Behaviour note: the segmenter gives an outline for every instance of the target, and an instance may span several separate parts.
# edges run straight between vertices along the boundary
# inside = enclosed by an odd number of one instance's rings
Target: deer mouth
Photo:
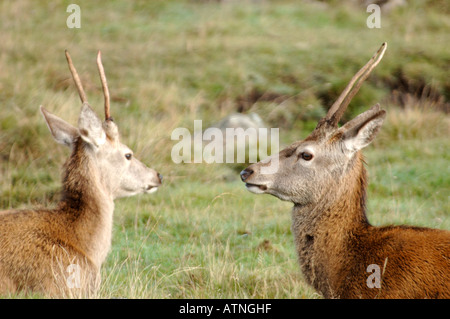
[[[266,185],[260,185],[248,183],[245,183],[246,189],[253,193],[259,194],[266,193],[264,192],[268,189]]]
[[[145,188],[144,192],[147,194],[150,194],[156,192],[158,190],[158,186],[147,185]]]

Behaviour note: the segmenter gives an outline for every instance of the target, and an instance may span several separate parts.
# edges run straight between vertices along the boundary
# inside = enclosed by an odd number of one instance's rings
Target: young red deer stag
[[[162,176],[136,159],[130,149],[119,141],[118,129],[110,115],[109,94],[99,51],[97,62],[102,83],[105,101],[105,119],[103,123],[89,105],[78,75],[66,50],[66,58],[81,99],[82,105],[77,128],[69,124],[41,107],[41,111],[51,133],[57,142],[70,147],[72,151],[64,167],[63,177],[62,198],[55,209],[39,209],[11,210],[0,212],[0,294],[35,291],[50,296],[89,296],[96,292],[100,281],[100,268],[110,248],[111,242],[114,202],[115,198],[155,192],[161,184]]]
[[[326,298],[450,298],[450,231],[410,226],[397,226],[375,227],[370,224],[366,216],[366,199],[367,175],[361,149],[369,145],[379,131],[386,114],[377,104],[339,128],[338,123],[349,103],[371,71],[381,60],[387,46],[385,42],[364,67],[355,75],[324,118],[320,120],[316,128],[306,139],[294,143],[279,153],[252,165],[241,172],[241,178],[249,191],[259,194],[266,193],[294,203],[292,214],[292,227],[299,261],[305,280]],[[278,169],[268,173],[267,166],[278,163]]]

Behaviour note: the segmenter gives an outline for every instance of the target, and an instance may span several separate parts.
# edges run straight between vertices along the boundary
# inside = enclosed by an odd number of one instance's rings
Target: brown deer
[[[305,280],[326,298],[450,298],[450,231],[410,226],[396,226],[376,227],[371,225],[366,216],[366,201],[367,175],[361,150],[372,142],[382,125],[386,112],[376,105],[339,128],[338,123],[349,103],[371,71],[380,61],[387,47],[385,42],[364,67],[355,75],[323,119],[319,121],[317,127],[306,139],[294,143],[277,154],[251,165],[239,174],[249,191],[259,194],[269,194],[294,203],[292,214],[292,229],[299,261]],[[276,163],[277,170],[268,171],[267,167]]]
[[[64,167],[62,186],[62,198],[54,209],[41,208],[37,209],[11,210],[0,212],[0,294],[23,292],[36,292],[55,297],[94,296],[100,284],[100,268],[108,253],[111,243],[114,203],[115,198],[155,192],[162,182],[162,176],[136,159],[130,149],[119,141],[118,128],[111,117],[109,92],[99,51],[97,62],[103,89],[105,102],[105,122],[100,119],[89,105],[77,72],[67,51],[66,57],[82,102],[82,106],[77,128],[69,124],[41,107],[41,111],[51,133],[57,142],[70,147],[72,151]]]

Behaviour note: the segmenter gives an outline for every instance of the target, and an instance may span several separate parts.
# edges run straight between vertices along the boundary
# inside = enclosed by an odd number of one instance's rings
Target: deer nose
[[[159,179],[160,183],[162,183],[163,177],[160,173],[157,173],[157,175]]]
[[[240,176],[242,181],[245,182],[245,181],[249,176],[253,174],[254,171],[252,169],[248,168],[245,169],[240,172]]]

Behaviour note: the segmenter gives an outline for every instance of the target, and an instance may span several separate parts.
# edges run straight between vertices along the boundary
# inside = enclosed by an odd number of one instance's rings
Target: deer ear
[[[40,105],[40,110],[53,137],[59,143],[70,147],[75,140],[78,135],[79,137],[78,129],[56,116],[47,111],[47,110]]]
[[[89,105],[88,103],[83,103],[80,116],[78,122],[78,127],[81,138],[88,143],[94,146],[98,147],[102,145],[106,142],[106,135],[104,130],[102,126],[102,122],[100,119]]]
[[[346,149],[352,154],[356,152],[369,145],[373,140],[377,134],[384,121],[386,114],[385,110],[380,110],[376,106],[368,111],[362,114],[342,127],[341,129],[343,132],[342,139],[344,143]]]

